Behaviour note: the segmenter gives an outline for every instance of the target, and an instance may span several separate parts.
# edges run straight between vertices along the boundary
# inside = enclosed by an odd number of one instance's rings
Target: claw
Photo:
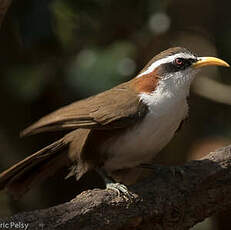
[[[97,169],[97,173],[98,171],[99,175],[101,175],[104,180],[106,187],[106,189],[109,189],[115,191],[119,197],[120,196],[126,198],[130,200],[135,198],[133,194],[129,192],[128,188],[123,184],[117,183],[111,178],[109,177],[105,171],[106,170],[101,169]]]
[[[118,196],[123,196],[129,199],[133,199],[134,198],[133,194],[129,192],[127,187],[125,185],[118,183],[107,183],[106,186],[106,188],[112,190],[116,192]]]

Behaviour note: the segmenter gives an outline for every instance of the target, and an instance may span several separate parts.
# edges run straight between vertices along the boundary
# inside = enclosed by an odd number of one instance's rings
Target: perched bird
[[[17,197],[29,190],[31,186],[50,176],[63,167],[72,167],[68,176],[75,176],[77,180],[89,170],[100,170],[121,183],[128,185],[132,180],[126,177],[129,172],[141,164],[151,162],[162,148],[173,138],[182,121],[186,118],[188,111],[187,99],[191,83],[200,67],[213,65],[230,67],[225,61],[212,57],[198,57],[187,49],[179,47],[175,47],[166,50],[155,56],[136,77],[111,89],[86,99],[75,102],[56,111],[40,119],[22,132],[22,136],[50,131],[65,130],[70,131],[64,137],[26,158],[0,174],[0,189],[6,188]]]

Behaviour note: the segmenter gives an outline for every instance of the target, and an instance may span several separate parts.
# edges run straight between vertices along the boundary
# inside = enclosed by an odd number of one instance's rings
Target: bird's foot
[[[125,185],[120,183],[116,183],[111,177],[109,177],[105,171],[106,170],[100,169],[98,169],[97,172],[101,175],[104,180],[106,187],[106,189],[111,190],[116,192],[118,196],[120,196],[126,198],[130,200],[134,198],[133,194],[131,193]]]
[[[130,193],[127,187],[123,184],[110,182],[111,183],[107,183],[106,186],[106,187],[108,190],[112,190],[116,192],[118,196],[122,196],[128,198],[128,199],[132,199],[134,198],[132,194],[133,193]]]

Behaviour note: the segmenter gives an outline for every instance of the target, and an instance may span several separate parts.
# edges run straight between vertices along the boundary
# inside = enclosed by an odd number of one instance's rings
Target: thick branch
[[[187,229],[206,218],[214,214],[231,207],[231,146],[227,146],[209,154],[199,161],[192,161],[179,168],[185,173],[177,173],[173,176],[172,172],[169,167],[159,166],[153,171],[153,175],[141,183],[129,188],[135,195],[134,200],[126,200],[116,195],[113,191],[101,190],[96,190],[86,191],[79,195],[72,201],[44,210],[39,210],[18,214],[8,219],[2,220],[1,222],[10,221],[28,223],[31,229],[39,229],[43,223],[43,229],[82,229],[80,230],[129,229]]]

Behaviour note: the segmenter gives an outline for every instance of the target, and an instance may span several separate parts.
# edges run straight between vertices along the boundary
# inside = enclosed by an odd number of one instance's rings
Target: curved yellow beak
[[[219,66],[230,67],[230,65],[226,62],[218,58],[212,57],[198,57],[198,61],[197,61],[191,65],[193,66],[192,67],[196,68],[200,68],[206,66]]]

